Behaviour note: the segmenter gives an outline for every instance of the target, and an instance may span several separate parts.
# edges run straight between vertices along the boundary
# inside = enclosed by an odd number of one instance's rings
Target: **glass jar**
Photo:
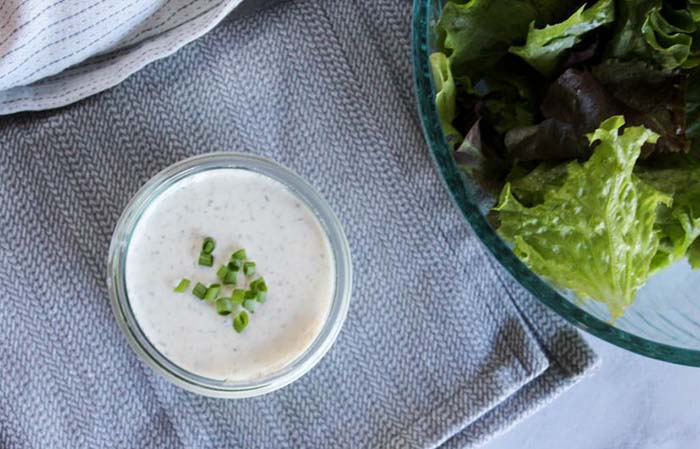
[[[352,280],[352,270],[349,246],[341,225],[328,204],[307,182],[286,168],[268,159],[248,154],[232,153],[210,153],[177,162],[154,176],[139,190],[126,207],[116,226],[109,249],[107,281],[112,307],[118,323],[132,348],[147,365],[176,385],[190,391],[212,397],[237,398],[261,395],[280,388],[296,380],[316,365],[334,343],[345,320],[351,296]],[[277,181],[283,185],[312,211],[326,233],[335,265],[335,286],[328,313],[319,333],[306,349],[289,363],[272,373],[249,381],[230,381],[207,378],[184,369],[170,360],[153,345],[141,329],[130,305],[125,273],[126,258],[132,234],[145,210],[164,192],[180,181],[194,174],[221,168],[232,168],[253,171]]]

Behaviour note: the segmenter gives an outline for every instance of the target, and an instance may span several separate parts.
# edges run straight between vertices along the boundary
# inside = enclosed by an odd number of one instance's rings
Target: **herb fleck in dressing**
[[[216,169],[194,174],[180,181],[161,194],[147,209],[134,229],[127,253],[125,269],[127,291],[134,316],[147,338],[162,354],[184,369],[204,377],[234,381],[247,381],[271,374],[288,364],[307,349],[318,334],[327,317],[335,287],[334,257],[324,230],[314,213],[298,198],[279,182],[261,174],[241,169]],[[218,282],[216,270],[198,263],[204,236],[217,236],[216,248],[213,253],[217,261],[225,261],[238,248],[246,248],[248,255],[262,269],[269,291],[266,303],[254,313],[248,312],[249,324],[241,334],[232,330],[232,315],[223,316],[216,314],[216,305],[172,290],[184,276],[206,285]]]

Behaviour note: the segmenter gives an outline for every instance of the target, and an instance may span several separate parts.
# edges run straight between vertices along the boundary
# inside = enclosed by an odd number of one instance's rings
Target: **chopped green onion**
[[[232,293],[231,299],[234,304],[241,304],[243,303],[245,299],[245,295],[246,291],[242,289],[235,289]]]
[[[201,253],[198,260],[199,265],[211,267],[213,264],[214,257],[211,254]]]
[[[235,271],[228,271],[225,277],[224,278],[223,283],[226,285],[236,285],[237,281],[237,272]]]
[[[259,304],[255,299],[246,299],[243,304],[243,308],[244,308],[254,314]]]
[[[251,282],[249,287],[253,290],[258,291],[262,291],[267,292],[267,286],[265,282],[263,277],[258,277],[258,278]]]
[[[265,303],[267,296],[267,286],[261,276],[249,283],[248,289],[239,289],[233,288],[230,297],[225,296],[219,297],[223,285],[231,285],[235,287],[238,281],[238,272],[242,271],[245,276],[250,278],[256,275],[257,270],[256,263],[247,259],[246,249],[239,249],[233,253],[227,263],[219,267],[216,274],[221,283],[212,284],[208,287],[198,281],[192,290],[193,295],[200,299],[215,303],[217,313],[222,316],[233,314],[237,304],[244,308],[233,319],[233,328],[240,334],[247,326],[249,322],[249,313],[254,313],[261,303]],[[198,258],[198,264],[203,266],[212,267],[215,259],[213,253],[216,247],[216,241],[210,237],[206,237],[203,242],[201,251]],[[190,279],[183,278],[174,289],[175,292],[183,292],[187,290],[190,284]]]
[[[255,293],[255,298],[258,302],[262,303],[266,302],[267,294],[267,286],[262,276],[258,278],[251,282],[249,286],[250,290]]]
[[[248,324],[249,320],[249,318],[246,312],[242,311],[234,318],[233,322],[233,326],[236,331],[236,332],[241,333],[245,328]]]
[[[211,284],[207,289],[204,299],[208,301],[215,301],[217,298],[219,294],[220,290],[220,284]]]
[[[206,295],[207,291],[207,287],[203,284],[199,282],[198,281],[192,291],[193,295],[199,298],[200,299],[204,299]]]
[[[227,266],[226,265],[222,265],[217,271],[217,276],[220,280],[224,281],[224,280],[229,272],[229,270]]]
[[[233,260],[237,260],[242,261],[246,259],[247,258],[245,249],[240,249],[232,254],[230,259],[233,261]]]
[[[175,292],[181,293],[186,291],[190,284],[190,280],[186,278],[183,278],[174,289],[174,293]]]
[[[252,276],[255,274],[256,270],[256,266],[255,262],[245,262],[243,265],[243,271],[246,277],[247,276]]]
[[[216,245],[214,239],[210,237],[206,237],[204,240],[202,247],[202,252],[203,254],[207,254],[211,255],[214,250]]]
[[[222,297],[217,300],[216,303],[217,313],[220,315],[229,315],[233,310],[234,305],[230,298]]]

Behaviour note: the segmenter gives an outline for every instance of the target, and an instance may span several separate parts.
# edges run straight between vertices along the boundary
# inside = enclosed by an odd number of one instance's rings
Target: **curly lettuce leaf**
[[[607,57],[616,59],[627,60],[638,58],[649,62],[651,58],[651,52],[641,31],[643,24],[652,8],[657,7],[661,5],[661,0],[617,0],[617,13],[616,28],[611,40],[607,48]]]
[[[528,24],[537,18],[537,11],[530,1],[516,0],[505,2],[498,0],[471,0],[464,3],[448,2],[444,7],[437,26],[439,31],[444,33],[443,47],[450,57],[452,66],[460,73],[472,74],[479,71],[484,72],[494,65],[506,54],[510,45],[526,35]]]
[[[447,57],[443,53],[437,52],[430,55],[430,60],[433,78],[437,92],[435,100],[438,113],[447,140],[450,145],[454,146],[460,142],[462,137],[458,130],[453,126],[453,122],[456,116],[456,88],[454,79],[452,75]]]
[[[686,95],[688,87],[685,76],[657,71],[642,62],[607,61],[593,68],[593,72],[568,69],[551,85],[541,105],[541,110],[544,120],[535,126],[511,128],[505,135],[505,143],[512,157],[521,161],[551,161],[577,158],[584,159],[590,155],[591,149],[584,135],[595,130],[601,121],[614,115],[624,115],[628,124],[644,126],[661,136],[656,144],[646,144],[643,149],[643,157],[647,157],[653,153],[687,153],[690,148],[690,143],[684,131],[686,124]],[[700,101],[696,98],[693,103],[697,108],[688,122],[690,126],[700,132],[700,126],[697,122],[700,111]],[[700,95],[699,91],[694,91],[696,96]],[[692,89],[698,89],[699,83]]]
[[[532,207],[544,203],[546,194],[551,191],[561,188],[567,177],[567,164],[560,164],[542,163],[528,173],[523,176],[517,177],[512,176],[510,180],[511,190],[520,203],[527,207]]]
[[[484,125],[481,119],[475,122],[454,154],[455,160],[462,170],[467,173],[488,191],[497,192],[502,188],[503,184],[502,180],[510,168],[494,144],[493,131]]]
[[[677,193],[673,199],[673,206],[660,213],[657,227],[662,237],[661,244],[652,264],[652,273],[661,270],[686,257],[694,268],[698,268],[697,261],[693,260],[692,254],[689,254],[691,247],[695,242],[700,241],[700,189],[691,192]]]
[[[688,252],[688,260],[690,264],[693,269],[700,269],[700,239],[696,239],[694,243],[691,246]]]
[[[583,36],[590,32],[614,21],[615,13],[613,0],[600,0],[587,9],[585,3],[572,15],[565,21],[538,29],[533,21],[530,25],[525,44],[521,46],[513,46],[508,51],[520,57],[542,74],[549,77],[555,74],[569,50],[581,42]]]
[[[509,183],[503,191],[496,209],[501,224],[498,231],[502,237],[514,243],[516,254],[536,272],[559,286],[570,289],[582,298],[590,298],[607,304],[612,319],[618,318],[633,301],[637,290],[648,280],[652,260],[659,246],[659,237],[654,229],[658,204],[670,204],[670,198],[637,178],[633,170],[644,143],[656,141],[658,135],[642,127],[630,127],[619,133],[625,122],[623,117],[616,116],[604,121],[596,131],[589,136],[590,145],[598,144],[591,158],[583,164],[575,161],[568,165],[566,179],[561,187],[547,191],[543,203],[532,207],[526,207],[516,199]]]
[[[526,126],[534,124],[537,111],[536,100],[541,81],[535,71],[530,69],[525,62],[508,53],[508,48],[522,43],[526,37],[529,24],[534,21],[538,26],[565,18],[576,8],[583,4],[584,0],[510,0],[506,2],[499,0],[451,0],[446,2],[435,28],[438,38],[437,44],[440,51],[432,56],[431,60],[440,98],[436,99],[442,123],[452,146],[457,148],[462,142],[462,137],[468,134],[477,120],[502,133],[515,126]],[[502,136],[498,146],[503,147]],[[578,58],[586,57],[585,51]]]
[[[596,66],[592,70],[594,76],[605,88],[625,108],[619,112],[624,114],[629,124],[645,126],[662,136],[655,146],[647,145],[643,150],[643,158],[654,152],[669,153],[689,152],[690,143],[685,132],[687,109],[689,83],[685,75],[676,73],[668,73],[656,69],[642,61],[622,61],[610,60]]]
[[[659,0],[618,0],[617,28],[608,47],[607,57],[624,60],[637,59],[652,63],[665,70],[674,70],[680,68],[688,69],[700,66],[700,4],[695,0],[683,1],[685,7],[675,9],[679,2],[671,2]]]
[[[448,1],[444,7],[437,25],[437,31],[444,37],[441,43],[445,53],[450,57],[454,73],[473,75],[475,73],[485,73],[507,54],[510,47],[519,43],[527,34],[530,23],[544,24],[559,20],[570,12],[572,8],[581,4],[581,0],[470,0],[466,1]]]
[[[691,58],[691,48],[693,44],[693,34],[697,28],[688,11],[668,8],[664,14],[661,7],[656,7],[651,9],[642,26],[642,32],[647,44],[653,51],[653,59],[664,69],[673,70],[679,67],[690,68],[698,65],[698,61],[695,57]]]
[[[700,21],[700,0],[688,0],[688,10],[690,13],[693,20],[697,22]]]
[[[589,72],[570,69],[565,72],[550,86],[540,108],[545,120],[535,126],[510,130],[505,137],[505,143],[512,157],[520,161],[565,160],[589,157],[591,149],[585,137],[586,133],[594,131],[602,121],[609,117],[623,113],[618,103]]]
[[[656,228],[661,238],[659,248],[652,262],[651,271],[655,272],[663,269],[687,256],[692,266],[698,269],[698,262],[691,249],[700,244],[700,225],[700,163],[687,158],[683,158],[673,162],[673,166],[658,168],[638,167],[636,172],[643,181],[657,189],[673,197],[673,204],[666,206],[661,206],[656,223]]]
[[[515,69],[504,65],[499,67],[490,74],[476,82],[473,87],[473,94],[480,99],[478,106],[478,115],[485,118],[493,127],[496,131],[502,134],[515,127],[532,125],[535,121],[535,114],[536,106],[534,89],[529,79],[515,73]]]

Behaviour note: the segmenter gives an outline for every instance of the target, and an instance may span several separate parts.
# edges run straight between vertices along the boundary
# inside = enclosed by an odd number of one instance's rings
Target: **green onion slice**
[[[243,303],[245,299],[245,295],[246,291],[242,289],[235,289],[232,293],[231,299],[234,304],[243,304]]]
[[[259,304],[255,299],[246,299],[243,304],[243,308],[244,308],[254,314]]]
[[[206,295],[207,291],[207,287],[203,284],[199,282],[198,281],[192,291],[193,295],[200,299],[204,299]]]
[[[235,271],[228,271],[223,280],[223,284],[228,285],[236,285],[237,281],[237,272]]]
[[[230,297],[218,297],[221,290],[221,285],[236,285],[238,280],[238,272],[242,270],[245,277],[252,277],[257,273],[256,263],[247,259],[246,249],[239,249],[232,254],[228,262],[217,269],[216,275],[222,284],[212,284],[207,287],[198,281],[192,290],[192,294],[200,299],[215,303],[217,313],[222,316],[231,315],[237,305],[241,305],[245,310],[241,310],[233,319],[233,326],[236,332],[241,333],[247,326],[249,322],[249,313],[254,313],[261,303],[265,302],[267,298],[267,286],[262,276],[250,282],[248,290],[234,288]],[[203,242],[201,251],[198,258],[198,264],[203,266],[212,267],[214,262],[213,252],[216,247],[216,241],[211,237],[206,237]],[[190,285],[190,279],[182,278],[173,291],[180,293],[186,291]]]
[[[229,270],[227,266],[226,265],[222,265],[217,271],[217,273],[216,273],[218,278],[223,281],[226,277],[229,272]]]
[[[237,260],[242,261],[246,259],[247,258],[245,249],[240,249],[232,254],[230,259],[233,261],[233,260]]]
[[[250,277],[254,275],[256,271],[256,266],[255,262],[245,262],[243,265],[243,271],[245,275]]]
[[[207,289],[204,299],[208,301],[215,301],[217,298],[221,289],[220,284],[211,284]]]
[[[176,292],[180,293],[185,292],[188,288],[190,284],[190,280],[186,278],[183,278],[174,289],[174,292]]]
[[[203,254],[207,254],[211,255],[214,250],[216,245],[214,239],[210,237],[206,237],[204,240],[202,247],[202,252]]]
[[[248,315],[245,311],[241,311],[234,319],[233,322],[233,326],[237,333],[241,333],[246,327],[248,325],[249,319]]]
[[[214,257],[211,254],[201,253],[198,260],[199,265],[211,267],[213,264]]]
[[[223,297],[216,300],[216,305],[217,313],[224,316],[232,313],[234,305],[230,298]]]
[[[258,277],[258,278],[251,282],[249,287],[253,290],[258,291],[262,291],[267,292],[267,286],[265,282],[263,277]]]

